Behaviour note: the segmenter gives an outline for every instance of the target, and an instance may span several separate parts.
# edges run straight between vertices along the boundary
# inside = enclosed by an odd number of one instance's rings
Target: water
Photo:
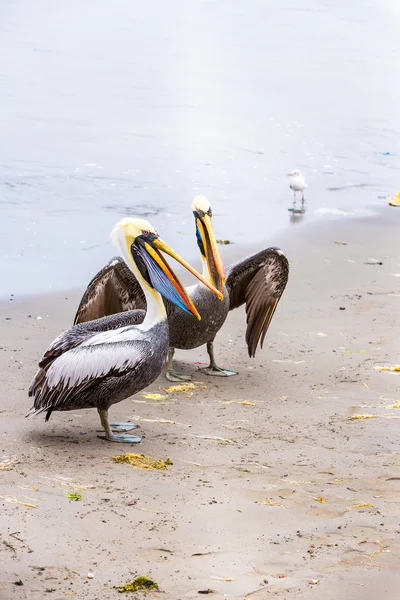
[[[382,0],[348,3],[343,0],[311,0],[297,1],[163,0],[94,0],[59,2],[52,0],[0,0],[0,208],[1,296],[80,287],[115,253],[108,241],[111,226],[123,215],[146,215],[165,240],[188,259],[197,259],[190,205],[195,193],[207,194],[214,206],[216,235],[237,242],[273,243],[278,234],[298,220],[287,212],[292,200],[286,173],[297,166],[308,176],[306,221],[335,214],[364,211],[386,202],[377,197],[400,190],[399,42],[400,6],[397,0]]]

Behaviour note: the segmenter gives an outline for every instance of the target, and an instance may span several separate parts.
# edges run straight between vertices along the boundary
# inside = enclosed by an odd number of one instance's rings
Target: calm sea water
[[[80,287],[115,253],[108,241],[110,229],[121,215],[146,216],[173,247],[193,261],[197,256],[190,204],[195,193],[207,194],[214,206],[216,235],[240,244],[250,240],[269,245],[285,227],[293,226],[288,208],[293,200],[285,173],[298,166],[309,181],[307,212],[302,219],[328,218],[329,208],[358,214],[386,201],[378,197],[400,189],[400,44],[400,3],[396,0],[377,0],[352,3],[341,0],[251,0],[112,0],[67,0],[0,0],[0,234],[1,296]]]

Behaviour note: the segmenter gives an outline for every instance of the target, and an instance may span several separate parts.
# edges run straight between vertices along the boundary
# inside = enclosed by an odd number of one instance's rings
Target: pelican
[[[302,203],[303,205],[305,200],[304,195],[304,191],[307,185],[305,178],[299,169],[295,169],[288,174],[288,177],[290,177],[290,187],[293,191],[294,195],[294,204],[296,204],[296,192],[302,192]]]
[[[271,247],[260,251],[230,266],[225,274],[212,226],[212,211],[209,201],[203,196],[196,196],[193,202],[192,208],[195,221],[196,237],[203,267],[203,278],[222,292],[225,298],[221,301],[201,283],[186,289],[200,310],[202,317],[201,322],[196,322],[178,307],[165,300],[170,333],[170,345],[166,375],[170,381],[184,381],[191,378],[176,372],[173,367],[173,358],[175,349],[192,349],[206,344],[210,362],[209,366],[200,370],[206,374],[214,376],[227,376],[236,375],[234,371],[219,367],[216,363],[214,355],[214,339],[226,320],[229,311],[245,304],[247,317],[246,341],[250,358],[254,357],[260,340],[262,345],[269,326],[288,279],[289,265],[284,253],[279,248]],[[88,286],[81,300],[75,318],[75,324],[118,312],[135,309],[146,309],[146,299],[133,275],[120,258],[116,257],[97,273]]]
[[[169,346],[169,336],[166,310],[162,296],[173,306],[178,306],[182,314],[191,314],[188,322],[192,326],[193,315],[200,320],[200,316],[191,298],[160,252],[167,253],[203,282],[211,292],[222,299],[222,294],[163,242],[150,224],[146,220],[127,218],[117,223],[112,233],[112,240],[123,256],[125,268],[145,299],[147,311],[132,310],[76,325],[57,337],[45,352],[39,363],[39,368],[29,389],[29,396],[34,396],[34,404],[27,416],[31,416],[46,412],[46,422],[54,411],[64,411],[97,407],[106,440],[121,442],[138,442],[142,437],[113,433],[120,431],[128,431],[136,427],[132,423],[108,424],[108,410],[110,406],[127,398],[151,384],[159,375],[165,362]]]

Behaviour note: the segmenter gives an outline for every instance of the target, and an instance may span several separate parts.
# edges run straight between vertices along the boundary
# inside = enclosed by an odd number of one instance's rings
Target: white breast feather
[[[304,176],[294,176],[291,178],[290,187],[295,191],[301,191],[305,189],[306,185]]]

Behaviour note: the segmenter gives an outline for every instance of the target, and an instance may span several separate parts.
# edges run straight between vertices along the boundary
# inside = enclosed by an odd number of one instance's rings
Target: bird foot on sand
[[[113,434],[112,437],[100,436],[98,436],[99,438],[107,441],[125,443],[137,443],[141,442],[142,438],[142,436],[127,435],[121,434]]]
[[[166,377],[169,381],[174,382],[180,382],[191,381],[191,376],[187,376],[176,372],[169,369],[166,373]]]
[[[207,375],[212,376],[227,377],[235,375],[238,373],[232,370],[221,368],[217,366],[213,366],[209,365],[208,367],[204,368],[200,368],[200,371]]]

